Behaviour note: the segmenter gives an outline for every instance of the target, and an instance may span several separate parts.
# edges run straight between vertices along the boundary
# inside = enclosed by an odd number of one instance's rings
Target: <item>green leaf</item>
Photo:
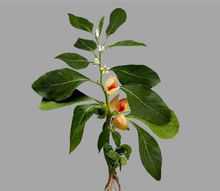
[[[177,117],[173,111],[171,111],[171,117],[170,121],[166,124],[162,125],[159,125],[153,124],[145,120],[141,119],[139,120],[148,126],[153,132],[155,134],[159,137],[163,139],[170,139],[175,137],[179,131],[179,123]],[[128,115],[129,116],[125,116],[129,119],[138,119],[138,116]]]
[[[40,78],[33,83],[32,88],[40,95],[45,98],[49,100],[60,101],[64,100],[71,96],[74,90],[81,84],[89,80],[88,78],[81,74],[77,72],[67,68],[63,68],[65,69],[60,69],[49,72],[40,77]]]
[[[142,84],[147,86],[145,87],[152,87],[156,85],[160,82],[160,79],[156,72],[155,72],[151,69],[148,67],[144,65],[125,65],[121,66],[117,66],[110,69],[113,71],[114,71],[118,78],[121,84],[131,84],[133,83],[138,84]]]
[[[98,147],[99,153],[103,147],[106,143],[109,143],[110,132],[109,128],[108,128],[104,126],[102,131],[99,136],[98,141]]]
[[[160,125],[165,124],[169,122],[171,117],[171,112],[169,109],[160,97],[155,92],[150,89],[148,89],[142,85],[138,84],[129,84],[131,85],[126,85],[122,86],[122,89],[127,95],[129,106],[131,110],[130,114],[134,116],[138,116],[139,120],[140,119],[146,120],[154,124]]]
[[[158,144],[154,138],[143,129],[136,124],[134,122],[133,124],[136,128],[138,133],[139,145],[139,152],[142,163],[144,167],[149,173],[152,177],[159,181],[161,178],[161,177],[162,157],[160,148]]]
[[[110,170],[114,170],[118,167],[121,167],[121,165],[120,161],[121,155],[114,150],[111,145],[107,144],[105,144],[103,148],[106,161]]]
[[[116,131],[112,131],[112,137],[116,146],[120,146],[121,142],[121,137],[120,133],[119,133]]]
[[[123,156],[121,156],[120,159],[120,164],[123,166],[127,164],[127,158]]]
[[[109,24],[106,31],[107,36],[109,36],[115,32],[123,23],[125,23],[127,16],[126,12],[124,12],[126,11],[120,8],[116,8],[115,11],[114,9],[110,16],[110,19]]]
[[[88,20],[84,18],[77,16],[74,15],[69,13],[68,15],[69,17],[69,21],[72,26],[78,29],[80,29],[88,32],[92,32],[93,30],[93,23],[92,23]]]
[[[120,155],[116,152],[113,150],[109,150],[106,154],[111,160],[115,161],[120,160]]]
[[[124,155],[129,161],[130,156],[132,152],[132,148],[128,145],[126,144],[122,144],[124,145],[120,145],[116,150],[116,152],[120,154],[120,155]]]
[[[119,41],[112,44],[108,46],[109,48],[121,46],[144,46],[145,48],[146,45],[144,43],[132,40],[122,40],[124,41]]]
[[[100,19],[99,24],[99,35],[102,33],[104,22],[105,17],[104,16]]]
[[[95,113],[96,113],[97,109],[99,109],[100,105],[96,104],[88,104],[86,105],[80,105],[76,107],[74,111],[72,123],[71,127],[70,138],[70,149],[69,151],[70,153],[76,149],[76,148],[80,143],[82,139],[84,131],[85,125],[88,119]]]
[[[50,110],[57,109],[67,106],[75,104],[77,104],[90,101],[95,101],[94,99],[86,95],[80,91],[76,89],[70,97],[66,99],[61,101],[57,101],[49,100],[45,98],[43,98],[40,104],[39,108],[42,110],[46,111]]]
[[[97,47],[97,45],[95,41],[86,39],[79,38],[74,45],[75,47],[81,49],[89,51],[94,51]]]
[[[74,53],[64,53],[59,55],[55,58],[63,61],[66,63],[66,64],[75,69],[79,69],[86,68],[88,66],[89,62],[86,58],[78,54]]]

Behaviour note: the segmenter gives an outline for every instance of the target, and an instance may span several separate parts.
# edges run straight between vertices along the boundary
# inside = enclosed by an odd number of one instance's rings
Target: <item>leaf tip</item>
[[[154,177],[156,181],[161,181],[161,172],[159,175]]]
[[[55,59],[60,59],[60,55],[58,55],[53,58]]]
[[[73,149],[71,145],[69,149],[69,153],[70,155],[73,151]]]
[[[68,17],[70,17],[74,15],[70,13],[67,13]]]

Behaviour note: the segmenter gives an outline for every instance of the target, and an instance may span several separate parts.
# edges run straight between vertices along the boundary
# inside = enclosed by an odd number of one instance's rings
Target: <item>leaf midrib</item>
[[[147,78],[141,77],[136,75],[124,70],[121,70],[117,72],[121,72],[134,77],[141,79],[148,80]]]
[[[52,84],[49,86],[51,87],[63,85],[69,84],[70,83],[71,84],[73,82],[83,81],[87,81],[89,79],[81,79],[77,80],[73,80],[65,82]]]
[[[124,87],[121,88],[125,89],[131,94],[135,97],[137,98],[135,99],[137,99],[147,108],[149,108],[157,113],[157,115],[161,115],[161,113],[154,109],[151,105],[147,105],[137,96],[132,92],[126,88]]]
[[[87,60],[81,59],[67,58],[66,59],[66,60],[72,63],[89,63]]]
[[[89,42],[94,43],[92,42],[94,41],[90,40],[81,39],[81,43],[86,47],[87,47],[87,48],[89,51],[94,50],[93,47],[92,47],[86,42]]]
[[[153,165],[150,165],[154,168],[154,172],[158,171],[157,170],[156,165],[149,151],[148,145],[149,145],[147,141],[145,140],[145,136],[140,135],[141,138],[142,136],[142,140],[144,143],[145,146],[146,144],[146,150],[149,157],[150,163]]]
[[[120,41],[113,43],[115,44],[113,44],[108,47],[121,46],[145,46],[145,44],[137,41],[131,40],[122,40],[124,41]],[[123,44],[126,43],[128,44]]]

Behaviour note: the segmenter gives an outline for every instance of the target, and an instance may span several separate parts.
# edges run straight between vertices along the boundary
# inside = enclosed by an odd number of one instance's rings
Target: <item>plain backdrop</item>
[[[102,154],[98,154],[96,145],[98,136],[101,129],[101,123],[94,118],[88,121],[83,141],[77,150],[72,155],[68,155],[69,133],[73,108],[71,107],[44,113],[37,108],[41,98],[31,90],[31,83],[43,73],[52,69],[64,67],[65,64],[54,59],[57,54],[67,51],[76,51],[73,47],[74,41],[79,37],[90,37],[86,33],[74,29],[69,25],[67,16],[69,12],[86,17],[95,22],[105,14],[107,23],[110,12],[117,7],[123,7],[128,12],[128,22],[117,31],[109,41],[124,39],[133,39],[147,42],[148,48],[116,48],[107,52],[104,58],[107,66],[115,66],[121,64],[144,64],[152,68],[159,73],[162,83],[155,89],[178,114],[182,130],[174,140],[158,140],[161,146],[163,157],[162,180],[158,183],[148,175],[142,166],[139,158],[136,132],[132,130],[123,134],[123,142],[133,144],[133,155],[127,166],[120,174],[120,179],[124,191],[144,190],[149,191],[173,191],[198,190],[202,191],[219,189],[219,139],[220,131],[219,123],[220,41],[220,4],[216,1],[151,1],[83,0],[79,1],[73,0],[48,0],[24,1],[0,0],[0,129],[0,190],[5,191],[21,190],[26,191],[67,191],[74,190],[83,191],[87,190],[102,191],[108,174]],[[98,88],[86,84],[80,88],[90,94],[101,99],[103,95]],[[94,79],[98,76],[95,67],[89,67],[89,69],[81,71]],[[79,51],[83,55],[90,56],[87,52]]]

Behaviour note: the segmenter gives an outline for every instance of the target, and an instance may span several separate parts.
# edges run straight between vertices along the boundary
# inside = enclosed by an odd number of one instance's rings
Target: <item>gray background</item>
[[[121,182],[125,191],[140,190],[163,191],[192,190],[218,190],[219,186],[219,121],[219,96],[220,26],[220,3],[212,1],[183,1],[184,3],[177,1],[120,1],[86,0],[76,1],[72,0],[52,1],[18,1],[6,0],[0,2],[0,96],[0,120],[0,190],[9,191],[17,190],[28,191],[48,190],[52,191],[87,190],[103,190],[107,174],[106,167],[102,155],[97,153],[96,144],[100,126],[95,118],[89,121],[85,133],[85,138],[77,151],[73,155],[68,155],[69,133],[72,114],[72,108],[67,108],[50,112],[39,111],[37,107],[40,99],[31,89],[31,83],[40,75],[49,70],[65,66],[64,64],[53,59],[60,52],[73,50],[73,41],[79,36],[87,37],[87,34],[73,29],[69,25],[66,13],[70,12],[87,17],[96,22],[101,15],[108,15],[114,7],[124,7],[128,13],[128,22],[116,33],[112,39],[135,39],[147,42],[148,48],[115,49],[105,55],[106,64],[110,66],[121,64],[145,64],[157,71],[160,75],[162,82],[156,89],[159,93],[178,114],[181,125],[181,132],[174,140],[160,141],[164,159],[163,164],[162,181],[159,183],[153,180],[145,171],[141,165],[138,155],[136,132],[133,130],[125,134],[123,141],[132,144],[134,148],[134,153],[128,165],[120,174]],[[85,92],[90,93],[99,98],[103,95],[98,90],[85,84],[82,88]],[[98,75],[92,67],[88,74],[94,78]]]

